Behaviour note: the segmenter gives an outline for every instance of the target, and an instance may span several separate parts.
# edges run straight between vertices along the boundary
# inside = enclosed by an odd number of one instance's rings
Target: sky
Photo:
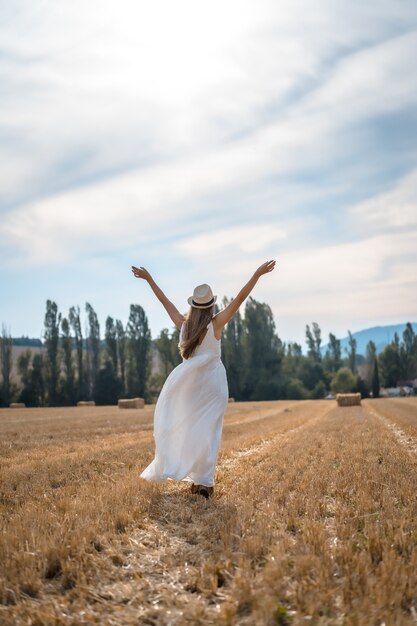
[[[72,305],[91,304],[97,312],[103,333],[107,315],[127,322],[130,304],[140,304],[147,314],[153,337],[173,324],[145,282],[132,275],[131,265],[144,266],[182,313],[187,310],[186,300],[197,284],[209,283],[219,299],[234,296],[263,261],[276,259],[276,271],[261,278],[251,295],[272,307],[278,334],[285,341],[304,342],[306,323],[319,322],[325,339],[330,331],[341,337],[367,327],[417,320],[417,13],[414,0],[273,0],[214,0],[204,3],[193,0],[95,0],[58,3],[51,0],[0,0],[0,321],[13,336],[42,337],[47,298],[55,302],[64,317]]]

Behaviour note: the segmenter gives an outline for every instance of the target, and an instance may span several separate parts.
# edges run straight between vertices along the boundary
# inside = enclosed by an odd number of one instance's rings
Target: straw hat
[[[213,296],[210,286],[206,284],[198,285],[194,290],[193,295],[188,298],[188,304],[192,307],[202,309],[211,307],[217,300],[217,296]]]

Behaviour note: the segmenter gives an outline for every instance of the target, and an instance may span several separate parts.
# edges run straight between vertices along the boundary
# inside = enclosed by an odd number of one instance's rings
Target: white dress
[[[139,476],[148,480],[157,481],[172,479],[187,481],[206,486],[213,486],[215,469],[221,438],[224,414],[228,400],[228,387],[225,369],[221,359],[221,343],[214,335],[213,323],[209,322],[205,337],[193,354],[174,369],[167,378],[161,391],[155,408],[154,421],[155,458]],[[184,327],[183,323],[180,335],[181,342]]]

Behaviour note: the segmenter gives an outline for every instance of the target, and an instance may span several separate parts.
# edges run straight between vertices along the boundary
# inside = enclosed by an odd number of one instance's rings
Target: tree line
[[[71,307],[66,318],[61,315],[55,302],[47,300],[44,322],[43,351],[35,353],[28,347],[20,354],[16,364],[22,384],[12,383],[12,339],[3,326],[0,342],[0,353],[2,382],[0,386],[0,406],[9,406],[10,402],[23,402],[28,406],[70,406],[81,400],[94,400],[97,405],[116,405],[119,398],[144,397],[146,402],[155,401],[167,376],[182,361],[178,351],[179,330],[165,328],[152,340],[146,313],[139,304],[131,304],[127,324],[107,316],[103,340],[97,315],[90,303],[86,303],[84,331],[79,307]],[[249,297],[242,315],[239,311],[225,328],[222,340],[222,359],[226,367],[230,396],[239,401],[258,400],[323,398],[329,393],[358,391],[365,397],[371,394],[378,398],[381,385],[391,387],[417,376],[417,339],[411,324],[407,323],[401,340],[397,334],[379,355],[373,341],[368,342],[365,355],[357,355],[357,342],[349,331],[348,347],[342,355],[341,342],[333,333],[329,334],[327,348],[323,352],[320,326],[315,322],[306,325],[307,353],[303,354],[301,345],[295,342],[284,343],[278,336],[271,308],[266,304]],[[152,366],[156,354],[158,363]],[[223,298],[226,307],[230,300]]]

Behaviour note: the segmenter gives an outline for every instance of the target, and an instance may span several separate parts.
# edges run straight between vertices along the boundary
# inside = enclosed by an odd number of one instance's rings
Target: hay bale
[[[118,407],[122,409],[139,409],[144,408],[145,403],[143,398],[133,398],[131,399],[119,399],[118,403]]]
[[[77,406],[95,406],[95,401],[78,401],[77,404]]]
[[[235,402],[235,398],[233,397],[229,397],[228,401],[229,403],[234,402]]]
[[[336,398],[338,406],[346,407],[347,406],[361,405],[361,395],[360,393],[356,393],[342,394],[340,393],[336,395]]]
[[[10,403],[9,408],[16,408],[18,409],[22,408],[26,408],[26,407],[25,403],[21,403],[13,402],[15,403]]]

